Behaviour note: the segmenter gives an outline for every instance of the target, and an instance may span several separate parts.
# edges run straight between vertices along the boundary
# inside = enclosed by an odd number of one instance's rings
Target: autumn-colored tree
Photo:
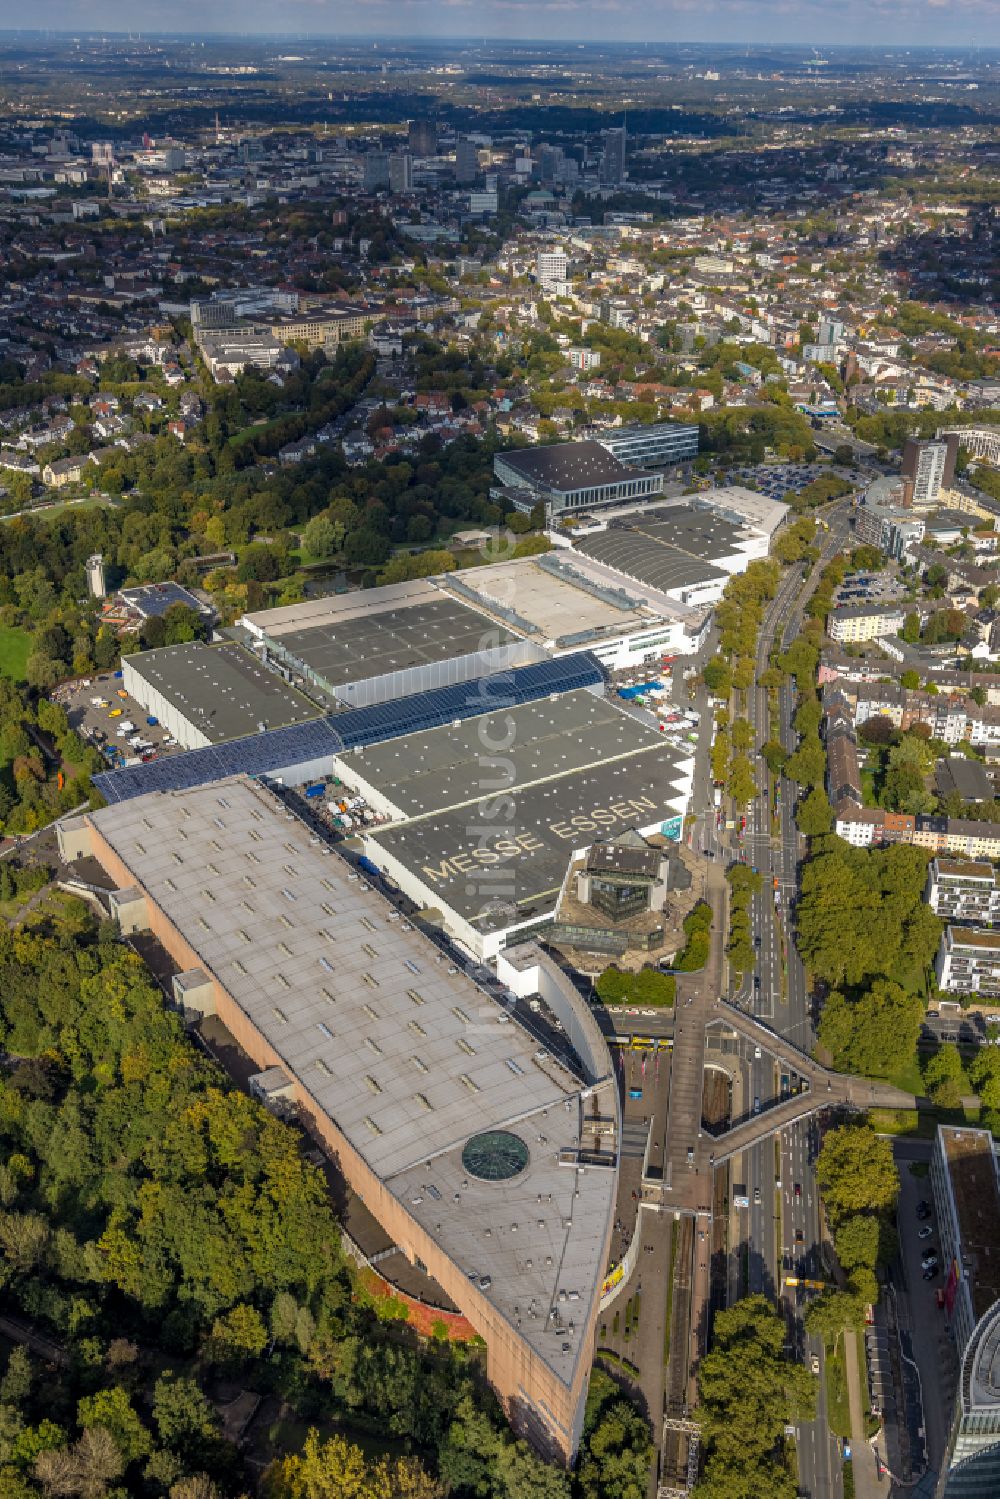
[[[273,1465],[265,1478],[265,1491],[269,1499],[440,1499],[444,1491],[417,1460],[409,1458],[367,1460],[361,1448],[336,1435],[322,1442],[314,1429],[308,1433],[302,1452],[288,1456]]]

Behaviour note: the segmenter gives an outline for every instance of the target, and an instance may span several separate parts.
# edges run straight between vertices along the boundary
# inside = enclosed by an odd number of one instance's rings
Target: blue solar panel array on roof
[[[399,699],[191,751],[133,767],[96,774],[93,782],[108,802],[118,802],[156,791],[184,789],[240,773],[259,776],[277,775],[287,768],[335,755],[347,749],[369,745],[567,691],[603,685],[602,669],[593,654],[582,652]]]

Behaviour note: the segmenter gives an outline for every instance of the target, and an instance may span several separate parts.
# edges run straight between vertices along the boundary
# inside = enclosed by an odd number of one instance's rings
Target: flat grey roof
[[[436,592],[432,597],[331,622],[283,632],[277,640],[283,650],[335,687],[351,682],[410,669],[503,646],[521,639],[511,631],[443,592]]]
[[[902,616],[904,612],[902,605],[897,602],[885,602],[874,600],[870,603],[853,606],[838,606],[831,609],[829,617],[836,621],[854,619],[864,619],[878,617],[887,617]]]
[[[397,859],[445,905],[484,931],[500,930],[552,910],[572,854],[598,838],[609,838],[629,828],[649,827],[681,812],[689,760],[660,737],[655,745],[617,760],[591,766],[508,793],[494,791],[475,803],[366,834],[366,847],[377,865],[380,849]]]
[[[498,787],[505,791],[662,746],[663,740],[657,730],[620,711],[611,702],[583,689],[496,711],[444,727],[373,745],[359,755],[344,755],[344,763],[385,796],[407,819],[441,811],[495,793]]]
[[[492,1278],[484,1293],[563,1381],[571,1382],[578,1359],[593,1351],[582,1346],[585,1311],[601,1287],[606,1226],[615,1201],[616,1172],[606,1169],[579,1170],[560,1164],[560,1151],[581,1149],[582,1084],[417,930],[406,930],[395,911],[260,784],[235,776],[208,786],[135,798],[89,815],[94,826],[279,1057],[401,1203],[468,1276]],[[515,1133],[529,1149],[528,1167],[506,1183],[479,1182],[462,1167],[461,1150],[472,1134],[501,1127]],[[560,1292],[577,1291],[582,1307],[575,1336],[565,1326]]]
[[[252,654],[234,642],[213,646],[197,641],[133,654],[127,658],[130,666],[214,744],[256,733],[261,723],[269,730],[320,718],[321,710],[257,661]]]
[[[699,431],[698,425],[676,421],[661,421],[650,424],[640,423],[610,428],[601,433],[601,440],[640,438],[654,438],[663,434],[676,435],[688,435]]]
[[[638,476],[642,471],[624,464],[597,441],[583,440],[539,447],[505,451],[496,456],[529,481],[561,493],[621,482]]]
[[[534,625],[548,641],[589,629],[610,633],[627,633],[659,623],[651,608],[647,613],[619,608],[588,589],[573,583],[573,557],[562,551],[555,556],[569,569],[562,577],[545,570],[533,559],[521,559],[462,571],[461,583],[482,598],[484,608],[495,606],[514,609],[521,618]],[[611,575],[606,575],[594,585],[622,589],[621,580]]]
[[[575,543],[575,549],[626,576],[659,590],[675,590],[716,581],[723,582],[730,576],[727,572],[658,537],[643,534],[639,531],[614,528],[584,537]]]
[[[739,552],[747,537],[745,527],[731,522],[712,510],[695,509],[685,505],[667,506],[659,505],[643,514],[612,522],[611,529],[627,529],[635,533],[677,548],[703,561],[712,562]]]
[[[701,491],[689,498],[694,508],[712,510],[737,515],[747,524],[771,536],[790,509],[788,505],[741,485],[729,485]]]
[[[371,590],[357,590],[341,594],[323,595],[296,603],[246,613],[239,622],[257,637],[277,637],[287,631],[368,615],[382,608],[433,597],[440,591],[434,579],[387,585]]]

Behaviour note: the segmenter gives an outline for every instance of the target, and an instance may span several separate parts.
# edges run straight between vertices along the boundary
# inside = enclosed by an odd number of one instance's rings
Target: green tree
[[[747,719],[739,718],[732,724],[731,735],[733,747],[738,752],[745,753],[752,749],[754,736],[752,727]]]
[[[806,1330],[810,1335],[831,1343],[839,1336],[845,1327],[858,1329],[864,1325],[865,1303],[857,1296],[847,1291],[828,1289],[811,1299],[806,1308],[803,1319]]]
[[[347,562],[354,566],[380,566],[387,561],[391,551],[391,545],[386,537],[369,527],[363,527],[347,535],[344,547],[344,555]]]
[[[707,1449],[706,1486],[699,1485],[696,1494],[740,1493],[735,1484],[750,1473],[758,1495],[780,1493],[787,1471],[775,1457],[785,1425],[791,1420],[807,1419],[815,1406],[815,1380],[802,1365],[786,1360],[784,1321],[764,1296],[749,1296],[715,1316],[712,1347],[702,1360],[699,1376],[702,1433]],[[732,1475],[733,1487],[722,1489],[725,1474]]]
[[[324,512],[312,518],[303,529],[302,538],[304,547],[310,556],[320,559],[329,558],[339,551],[343,545],[345,534],[345,526],[331,518],[329,514]]]
[[[724,782],[728,776],[731,751],[731,742],[729,734],[720,728],[716,733],[715,739],[711,749],[711,771],[713,780],[720,784]]]
[[[235,1364],[258,1357],[268,1343],[268,1331],[258,1311],[253,1307],[246,1304],[240,1304],[215,1320],[212,1326],[209,1343],[210,1354],[217,1362]]]
[[[794,716],[794,726],[797,733],[804,738],[817,735],[823,718],[822,708],[818,700],[813,697],[808,697],[801,702]]]
[[[162,1442],[183,1456],[195,1460],[218,1434],[220,1427],[219,1418],[195,1381],[187,1376],[175,1376],[169,1369],[156,1382],[153,1394],[153,1417]]]
[[[787,753],[779,742],[769,738],[762,747],[762,755],[773,777],[782,773],[788,757]]]
[[[852,849],[838,840],[828,840],[803,868],[801,895],[796,910],[799,950],[814,975],[833,986],[858,986],[876,977],[888,977],[917,989],[937,949],[942,924],[921,898],[926,882],[927,852],[902,844],[882,850]]]
[[[946,1042],[923,1064],[923,1079],[928,1095],[937,1107],[954,1110],[960,1106],[963,1093],[964,1073],[961,1055],[956,1045]]]
[[[132,1405],[127,1391],[119,1385],[80,1399],[78,1407],[78,1421],[81,1428],[104,1427],[113,1436],[117,1448],[126,1464],[149,1454],[152,1445],[150,1435]]]
[[[827,1133],[816,1162],[816,1179],[831,1219],[835,1225],[852,1214],[888,1212],[894,1207],[899,1191],[899,1178],[889,1141],[878,1136],[868,1123],[839,1126]]]
[[[837,1069],[864,1076],[887,1077],[915,1055],[924,1013],[921,999],[890,980],[880,978],[852,998],[834,990],[827,996],[821,1016],[818,1032],[820,1042],[831,1054]]]
[[[969,1069],[970,1080],[980,1096],[981,1103],[984,1108],[993,1111],[1000,1111],[1000,1047],[993,1045],[980,1049],[970,1064]]]
[[[580,1456],[577,1467],[575,1487],[580,1499],[644,1499],[647,1490],[652,1449],[647,1422],[632,1403],[624,1398],[618,1386],[597,1367],[591,1371]]]
[[[807,837],[815,837],[829,833],[832,826],[833,816],[828,796],[821,786],[815,786],[800,804],[796,812],[796,822],[801,832]]]
[[[835,1248],[838,1260],[843,1270],[850,1272],[861,1265],[873,1269],[879,1259],[880,1228],[879,1219],[874,1215],[854,1214],[844,1219],[838,1226],[835,1236]]]
[[[784,768],[786,776],[803,786],[818,787],[823,784],[826,770],[826,757],[822,744],[817,735],[813,733],[801,741],[797,749],[788,759]]]
[[[672,1005],[675,997],[676,981],[672,975],[662,973],[648,966],[634,973],[621,970],[612,965],[605,969],[595,983],[595,992],[604,1004]]]
[[[729,665],[722,657],[717,655],[707,662],[702,673],[703,679],[708,690],[715,696],[721,698],[728,698],[732,690],[732,675]]]
[[[728,794],[739,807],[746,807],[758,794],[758,788],[754,778],[752,765],[747,755],[739,754],[734,756],[731,763],[727,785]]]
[[[22,1345],[16,1344],[12,1347],[8,1360],[7,1367],[0,1385],[0,1404],[11,1406],[21,1406],[27,1403],[33,1381],[33,1369],[31,1357],[27,1349]]]

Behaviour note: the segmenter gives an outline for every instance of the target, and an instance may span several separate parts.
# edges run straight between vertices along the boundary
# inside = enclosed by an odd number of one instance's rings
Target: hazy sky
[[[604,39],[665,41],[786,42],[1000,47],[1000,0],[349,0],[183,0],[137,6],[133,0],[39,0],[27,7],[12,0],[0,0],[0,28],[47,27],[62,30],[115,29],[202,33],[339,35],[534,38],[574,41]]]

